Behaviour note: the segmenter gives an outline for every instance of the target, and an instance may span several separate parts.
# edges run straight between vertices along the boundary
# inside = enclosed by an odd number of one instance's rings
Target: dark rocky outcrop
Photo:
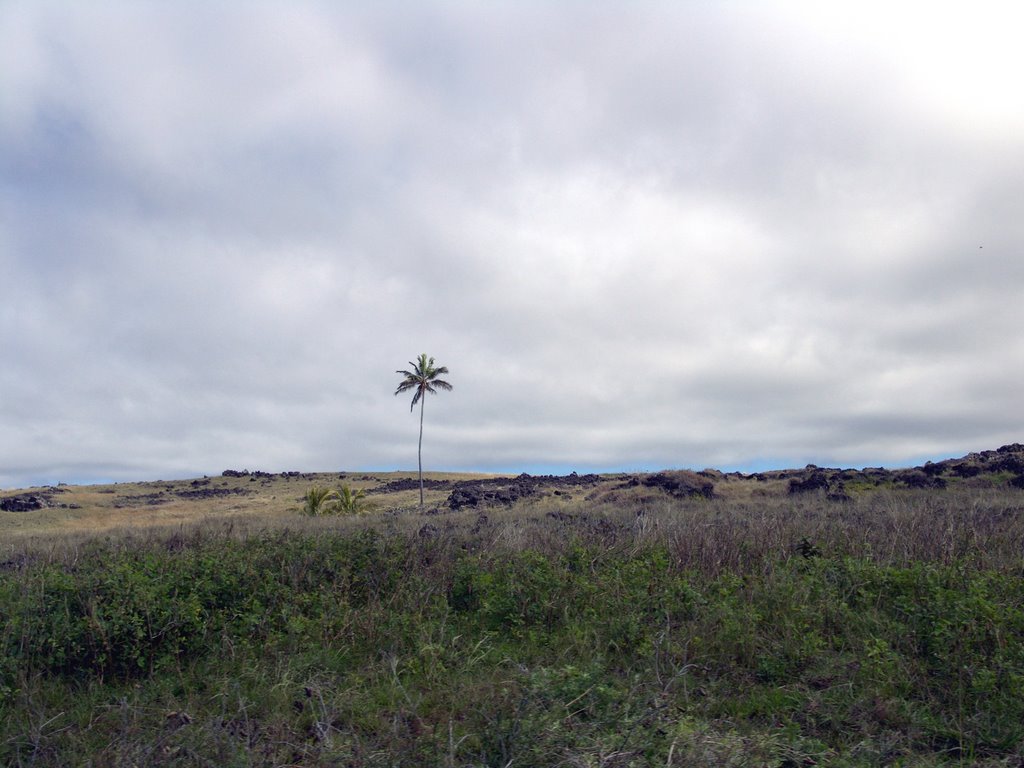
[[[158,506],[170,502],[172,499],[164,491],[152,492],[154,493],[125,496],[115,501],[114,508],[128,508],[142,506]]]
[[[648,475],[639,476],[630,480],[629,483],[645,487],[659,489],[667,493],[674,498],[687,498],[698,496],[710,499],[714,497],[714,484],[705,477],[700,474],[683,470],[677,471],[664,471]]]
[[[54,496],[67,492],[63,488],[51,486],[38,491],[18,494],[0,499],[0,510],[10,512],[28,512],[55,506],[66,507],[70,506],[58,504],[54,500]],[[77,508],[76,504],[71,508]]]
[[[856,473],[850,470],[820,469],[811,465],[805,469],[805,475],[801,477],[791,478],[788,484],[788,494],[793,495],[812,493],[823,493],[828,501],[837,502],[851,501],[851,497],[846,490],[845,481],[856,479]]]
[[[833,502],[847,502],[852,501],[852,497],[847,492],[844,484],[840,482],[835,485],[826,495],[826,500]]]
[[[902,470],[894,473],[894,480],[896,484],[904,486],[908,488],[923,489],[943,489],[947,487],[947,481],[936,473],[929,473],[919,468],[907,470]]]
[[[41,509],[49,505],[43,496],[34,494],[23,494],[18,496],[8,497],[0,500],[0,510],[10,512],[27,512]]]
[[[187,499],[203,499],[236,495],[251,495],[255,491],[239,488],[210,488],[202,487],[197,489],[187,490],[181,490],[174,492],[177,497]]]
[[[807,477],[799,478],[790,478],[787,492],[792,495],[821,491],[830,491],[830,482],[824,471],[814,468]]]
[[[551,475],[535,476],[524,473],[514,478],[494,478],[476,481],[462,481],[453,484],[447,503],[451,510],[492,506],[510,506],[521,499],[540,495],[548,492],[564,497],[569,495],[568,489],[587,487],[601,482],[603,478],[595,474],[580,475],[574,472],[564,476],[555,476]]]
[[[975,464],[968,464],[956,464],[950,467],[950,473],[957,477],[965,478],[975,477],[982,473],[982,468]]]
[[[1003,472],[1024,473],[1024,454],[1005,454],[998,457],[997,459],[990,463],[990,467],[997,472]]]
[[[593,474],[580,475],[574,472],[564,476],[522,474],[514,478],[495,478],[477,481],[455,482],[447,502],[451,510],[470,509],[492,506],[510,506],[522,499],[550,494],[564,499],[573,498],[572,491],[586,489],[615,478]],[[628,476],[615,487],[621,489],[641,487],[659,490],[675,498],[688,498],[697,496],[710,499],[714,497],[714,484],[708,477],[719,477],[709,472],[699,473],[685,470],[667,471],[657,473]]]
[[[418,478],[405,478],[392,481],[366,491],[367,494],[380,494],[413,490],[418,490],[420,486]],[[425,479],[423,482],[424,489],[437,490],[444,490],[452,487],[453,482],[448,480]]]
[[[478,508],[484,506],[510,506],[522,499],[537,494],[536,484],[518,479],[500,484],[489,481],[457,483],[448,498],[447,505],[453,511],[468,508]]]
[[[115,503],[115,508],[127,508],[143,506],[159,506],[171,502],[176,498],[185,499],[206,499],[231,496],[243,496],[252,495],[255,491],[241,488],[223,487],[210,487],[202,483],[198,485],[194,481],[189,488],[180,489],[169,488],[151,493],[127,496],[118,499]]]
[[[913,468],[889,469],[882,467],[866,467],[860,470],[824,468],[809,465],[802,470],[772,470],[741,476],[758,482],[787,481],[790,494],[823,492],[829,500],[846,500],[850,498],[845,486],[849,484],[871,487],[890,486],[896,488],[928,490],[944,490],[953,483],[978,478],[988,481],[1004,482],[1003,478],[991,476],[1012,473],[1015,477],[1024,476],[1024,444],[1014,443],[989,451],[973,452],[961,457],[926,463]]]

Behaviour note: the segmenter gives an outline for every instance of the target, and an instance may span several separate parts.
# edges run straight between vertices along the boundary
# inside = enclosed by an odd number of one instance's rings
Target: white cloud
[[[208,6],[5,4],[0,9],[0,272],[9,291],[0,306],[6,365],[0,372],[0,484],[213,472],[228,466],[317,469],[413,466],[416,419],[391,395],[404,362],[424,350],[451,368],[455,391],[428,402],[428,465],[440,468],[572,468],[900,462],[963,452],[1019,439],[1022,268],[1020,99],[1012,83],[1021,55],[1009,42],[1014,20],[985,5],[974,15],[903,4],[862,4],[838,14],[832,5],[780,2],[763,7],[606,3],[584,7],[427,5],[402,10],[344,4]]]

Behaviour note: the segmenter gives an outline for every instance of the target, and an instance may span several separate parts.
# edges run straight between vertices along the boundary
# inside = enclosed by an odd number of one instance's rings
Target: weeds
[[[310,521],[300,528],[241,536],[225,530],[93,543],[31,557],[0,575],[0,761],[11,766],[105,765],[702,766],[725,765],[1010,765],[1024,757],[1024,602],[1019,495],[933,495],[886,491],[838,506],[809,499],[645,503],[642,518],[632,507],[544,501],[516,510],[431,517],[405,515]]]

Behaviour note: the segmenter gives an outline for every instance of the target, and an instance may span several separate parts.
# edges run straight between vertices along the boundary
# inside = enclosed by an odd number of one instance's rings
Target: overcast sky
[[[424,351],[449,368],[454,390],[426,400],[425,469],[551,472],[685,467],[903,466],[1024,440],[1024,45],[1024,12],[1011,3],[625,2],[0,2],[0,486],[214,475],[227,468],[313,471],[415,468],[418,421],[395,373]]]

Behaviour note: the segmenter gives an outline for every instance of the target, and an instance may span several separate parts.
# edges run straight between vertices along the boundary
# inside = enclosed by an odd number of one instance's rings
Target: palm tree
[[[422,512],[424,501],[424,494],[422,468],[422,441],[423,429],[424,393],[436,393],[437,389],[451,391],[453,387],[446,381],[437,377],[449,373],[446,366],[435,367],[434,358],[422,353],[416,362],[409,361],[413,370],[399,370],[395,372],[404,377],[395,392],[396,396],[401,393],[414,389],[414,393],[410,407],[411,413],[418,401],[421,407],[418,458],[419,465],[420,507]]]

